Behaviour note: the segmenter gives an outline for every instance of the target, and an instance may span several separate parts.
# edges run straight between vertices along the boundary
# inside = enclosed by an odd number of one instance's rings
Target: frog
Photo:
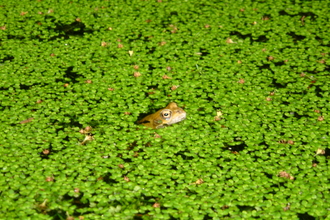
[[[145,117],[137,122],[138,124],[142,124],[148,127],[155,129],[163,128],[170,125],[183,121],[186,117],[186,112],[181,108],[174,102],[170,102],[165,108],[161,109],[156,112]]]

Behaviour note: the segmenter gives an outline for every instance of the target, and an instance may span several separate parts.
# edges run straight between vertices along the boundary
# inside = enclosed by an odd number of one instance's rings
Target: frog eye
[[[161,113],[161,117],[166,120],[169,120],[171,118],[172,112],[171,110],[167,109],[163,110]]]

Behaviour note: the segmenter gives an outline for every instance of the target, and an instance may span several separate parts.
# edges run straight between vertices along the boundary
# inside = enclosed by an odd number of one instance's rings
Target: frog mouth
[[[171,119],[170,124],[173,124],[181,121],[185,119],[186,119],[186,113],[181,113],[181,115],[174,118],[172,118],[172,121]]]

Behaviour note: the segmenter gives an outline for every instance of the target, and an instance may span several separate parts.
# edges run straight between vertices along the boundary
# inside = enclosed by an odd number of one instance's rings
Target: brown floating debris
[[[34,118],[32,117],[30,118],[29,118],[18,123],[23,124],[28,123],[34,120]]]

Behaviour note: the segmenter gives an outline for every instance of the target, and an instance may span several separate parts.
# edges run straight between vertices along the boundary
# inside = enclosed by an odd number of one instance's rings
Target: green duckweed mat
[[[326,219],[330,213],[329,128],[329,83],[330,1],[268,1],[264,0],[250,1],[175,0],[141,1],[86,1],[21,0],[23,1],[0,1],[0,108],[1,112],[0,167],[0,219],[254,219]],[[175,102],[187,112],[187,120],[160,130],[146,129],[135,122],[144,116],[166,106],[170,102]]]

